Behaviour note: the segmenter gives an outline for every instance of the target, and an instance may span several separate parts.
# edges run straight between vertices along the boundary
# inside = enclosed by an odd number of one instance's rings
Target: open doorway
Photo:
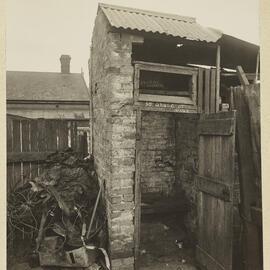
[[[196,171],[198,151],[197,128],[198,115],[194,114],[181,114],[158,112],[149,112],[143,111],[141,118],[141,125],[140,156],[141,160],[140,165],[141,208],[140,241],[139,253],[140,269],[176,269],[183,264],[188,265],[194,269],[195,260],[194,245],[192,231],[195,231],[195,191],[194,176]]]

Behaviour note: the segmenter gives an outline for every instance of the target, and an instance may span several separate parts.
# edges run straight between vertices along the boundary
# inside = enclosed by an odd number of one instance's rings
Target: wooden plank
[[[135,67],[141,70],[146,70],[160,72],[172,73],[179,74],[189,75],[193,75],[197,76],[198,72],[198,69],[193,67],[179,66],[175,65],[171,65],[156,63],[145,62],[139,61],[134,61]]]
[[[167,96],[187,96],[187,97],[192,95],[191,91],[184,91],[162,90],[143,89],[141,89],[138,91],[142,94],[156,95]]]
[[[220,112],[211,114],[202,114],[200,115],[200,119],[209,120],[216,120],[231,119],[235,119],[236,112],[234,111],[228,111],[224,112]]]
[[[141,94],[140,94],[138,98],[139,101],[159,102],[164,103],[176,103],[190,105],[195,105],[195,104],[191,97],[169,96],[159,95]]]
[[[216,112],[220,111],[219,110],[220,94],[220,63],[221,49],[220,45],[217,46],[216,61],[216,88],[215,86],[216,92],[215,96],[216,98],[216,106],[215,104]]]
[[[206,69],[205,72],[205,79],[204,83],[205,81],[204,98],[204,113],[208,114],[210,112],[209,108],[210,88],[210,70]]]
[[[255,187],[253,179],[255,178],[255,173],[252,152],[252,148],[251,135],[249,127],[250,126],[249,119],[249,110],[244,98],[244,92],[242,88],[238,87],[233,89],[234,95],[234,100],[235,106],[237,110],[237,135],[238,157],[240,168],[240,184],[241,194],[242,208],[242,212],[247,219],[251,221],[250,210],[250,206],[255,204],[256,198],[254,193]]]
[[[8,116],[7,118],[6,126],[7,128],[7,149],[8,153],[10,151],[12,151],[13,147],[13,122]]]
[[[196,248],[196,256],[200,262],[203,267],[206,267],[207,270],[227,270],[226,268],[217,261],[209,254],[203,249],[205,248],[201,248],[200,245],[197,245]]]
[[[37,124],[38,133],[37,133],[38,151],[39,152],[46,152],[47,150],[47,140],[46,123],[45,125],[46,120],[44,119],[38,119]],[[41,174],[43,170],[43,168],[42,164],[39,163],[38,166],[38,174]]]
[[[78,138],[78,152],[82,153],[84,155],[82,156],[87,156],[88,150],[87,138],[87,134],[85,131],[84,133],[79,135]]]
[[[28,120],[23,120],[21,121],[22,129],[22,152],[29,152],[30,150],[30,121]],[[26,161],[27,160],[22,160],[23,170],[23,183],[24,183],[29,180],[31,176],[30,171],[31,170],[30,166],[30,162]]]
[[[254,191],[256,190],[256,186],[254,184],[254,180],[256,176],[254,166],[252,152],[252,147],[251,136],[249,128],[250,125],[249,120],[249,110],[244,98],[244,92],[243,88],[238,87],[233,89],[234,95],[234,103],[237,110],[237,142],[240,178],[240,186],[241,208],[241,213],[244,218],[244,245],[245,249],[244,254],[244,259],[246,263],[245,269],[250,270],[257,270],[262,269],[262,264],[259,250],[260,250],[259,244],[258,233],[258,229],[251,222],[251,206],[256,204],[256,195]]]
[[[134,107],[143,111],[148,111],[165,112],[184,113],[197,113],[197,107],[193,105],[187,105],[171,103],[150,102],[140,102],[136,104],[135,103]]]
[[[68,125],[67,121],[58,121],[58,139],[59,143],[58,146],[58,150],[62,151],[68,148]]]
[[[203,76],[204,70],[201,68],[199,68],[198,75],[198,99],[197,97],[198,101],[197,103],[198,105],[198,113],[201,113],[203,110],[203,93],[204,95],[203,90]]]
[[[242,67],[241,66],[237,66],[236,68],[238,77],[240,81],[240,82],[243,86],[248,85],[249,85],[249,82]]]
[[[255,172],[256,177],[254,179],[258,194],[261,194],[261,139],[260,141],[261,136],[261,132],[260,109],[260,85],[258,84],[256,85],[250,85],[245,87],[244,90],[244,96],[248,107],[249,113],[250,130],[250,134],[252,146],[252,153]],[[258,200],[260,200],[262,196],[259,196]]]
[[[58,121],[56,120],[46,120],[45,124],[46,128],[46,132],[47,148],[48,151],[56,151],[57,149],[57,137]]]
[[[13,120],[13,151],[16,152],[21,152],[21,121],[19,120]],[[21,163],[17,163],[15,164],[14,165],[14,181],[13,186],[18,184],[19,183],[20,186],[22,183],[22,178]]]
[[[141,131],[142,113],[140,109],[136,109],[136,143],[135,170],[135,176],[134,174],[135,182],[135,214],[134,239],[135,261],[135,269],[139,269],[139,257],[140,239],[141,217],[141,182],[140,184],[141,178],[140,180],[141,172]]]
[[[210,78],[211,76],[210,93],[210,113],[215,113],[216,111],[216,71],[215,69],[211,69],[211,74]]]
[[[193,103],[196,107],[197,103],[197,86],[198,72],[196,76],[192,76],[191,81],[191,89],[189,90],[191,93],[191,98],[193,102]]]
[[[234,183],[235,175],[234,170],[235,172],[235,136],[228,137],[222,137],[222,161],[226,160],[226,163],[222,162],[221,167],[221,173],[223,181],[227,184],[231,186],[233,192]],[[233,255],[233,215],[234,197],[232,193],[232,200],[230,204],[225,202],[224,207],[224,214],[225,218],[224,223],[224,237],[228,237],[227,238],[224,244],[224,264],[226,269],[232,269]],[[235,122],[234,120],[233,129],[235,135]],[[231,111],[234,115],[235,120],[235,111]]]
[[[195,176],[196,186],[198,190],[213,196],[217,198],[221,199],[225,201],[231,201],[233,196],[232,191],[233,193],[231,186],[224,183],[219,179],[215,179],[207,177],[197,175]]]
[[[8,152],[7,155],[7,162],[10,163],[14,162],[15,163],[25,162],[25,163],[29,162],[40,161],[44,161],[48,155],[54,153],[54,151],[46,151],[44,152]]]
[[[71,148],[75,151],[77,148],[77,125],[76,121],[70,121],[70,127],[71,143]]]
[[[256,68],[254,81],[255,85],[258,81],[259,79],[259,73],[260,59],[260,50],[258,50],[256,62]]]
[[[215,120],[210,119],[208,120],[199,120],[198,127],[198,134],[201,135],[216,135],[231,136],[234,132],[234,120],[232,119],[227,119]]]
[[[8,152],[12,151],[13,147],[13,121],[9,118],[11,117],[7,117],[7,152]],[[11,190],[12,186],[14,182],[14,173],[13,164],[7,164],[7,178],[6,180],[7,192],[8,195]]]
[[[14,165],[12,162],[11,164],[7,164],[7,176],[6,183],[7,191],[7,195],[12,191],[12,187],[13,188],[15,183],[14,178]]]
[[[251,209],[251,216],[252,220],[254,223],[255,224],[261,227],[262,227],[262,209],[257,207],[252,206]]]
[[[30,125],[30,151],[33,152],[38,152],[38,133],[37,120],[31,120]],[[38,176],[38,163],[36,162],[31,162],[30,166],[31,168],[31,179],[33,179]]]

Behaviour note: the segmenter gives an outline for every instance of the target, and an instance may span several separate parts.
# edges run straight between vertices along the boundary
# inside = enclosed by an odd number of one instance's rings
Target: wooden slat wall
[[[42,165],[47,154],[52,152],[64,150],[69,147],[76,151],[80,152],[87,153],[88,146],[87,137],[83,138],[79,138],[80,136],[77,131],[77,124],[76,120],[62,120],[40,119],[15,119],[7,116],[7,191],[10,192],[15,186],[20,185],[31,179],[32,179],[39,175],[42,171]],[[81,141],[83,145],[80,144]]]
[[[217,78],[216,77],[216,69],[214,68],[210,69],[212,70],[202,68],[199,68],[198,77],[197,97],[197,101],[198,111],[200,113],[206,113],[206,114],[218,112],[219,110],[218,106],[219,100],[219,96],[217,96],[216,83]]]

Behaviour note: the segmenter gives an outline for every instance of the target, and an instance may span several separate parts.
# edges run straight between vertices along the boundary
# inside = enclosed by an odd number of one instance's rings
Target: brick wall
[[[104,184],[108,220],[109,248],[112,265],[112,270],[133,269],[134,265],[134,189],[135,155],[136,113],[133,107],[133,74],[134,70],[131,64],[132,42],[143,42],[142,38],[128,34],[110,32],[107,22],[101,10],[99,10],[96,19],[92,41],[92,51],[90,59],[90,66],[92,66],[91,83],[91,88],[93,92],[93,109],[94,113],[93,136],[93,152],[100,181]]]
[[[165,195],[166,196],[172,195],[173,188],[175,184],[175,124],[174,115],[170,113],[147,112],[143,112],[142,116],[141,147],[141,188],[142,196],[147,196],[147,194]]]
[[[191,232],[195,232],[196,228],[196,197],[195,180],[194,176],[197,174],[198,164],[198,138],[197,131],[198,115],[180,115],[180,113],[176,119],[176,188],[184,191],[187,198],[189,202],[191,207],[185,221],[186,225]]]
[[[91,53],[89,64],[91,72],[90,76],[91,80],[90,86],[93,96],[93,153],[95,157],[95,163],[100,182],[104,189],[103,198],[106,198],[106,206],[108,221],[109,250],[113,270],[134,269],[134,183],[135,161],[136,123],[136,112],[133,106],[133,74],[134,70],[131,63],[132,44],[143,42],[143,38],[126,33],[116,33],[111,31],[103,14],[99,9],[93,33]],[[197,155],[196,140],[196,119],[182,116],[181,121],[175,122],[173,114],[144,112],[142,122],[142,138],[143,144],[142,163],[142,192],[168,194],[172,191],[175,185],[184,189],[191,201],[194,196],[194,182],[193,178]]]

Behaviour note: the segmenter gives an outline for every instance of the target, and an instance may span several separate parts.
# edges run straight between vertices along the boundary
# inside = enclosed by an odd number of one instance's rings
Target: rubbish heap
[[[86,159],[82,159],[78,154],[69,149],[63,152],[56,152],[48,156],[41,174],[15,190],[10,197],[8,203],[8,224],[13,230],[19,229],[25,232],[30,232],[36,236],[36,244],[35,251],[38,256],[41,265],[72,267],[87,267],[95,262],[99,248],[106,257],[107,255],[104,249],[106,246],[106,232],[105,228],[106,222],[103,204],[100,198],[101,191],[99,187],[97,175],[94,168],[94,160],[92,156]],[[103,268],[106,269],[106,260]],[[107,269],[109,268],[107,261]]]

